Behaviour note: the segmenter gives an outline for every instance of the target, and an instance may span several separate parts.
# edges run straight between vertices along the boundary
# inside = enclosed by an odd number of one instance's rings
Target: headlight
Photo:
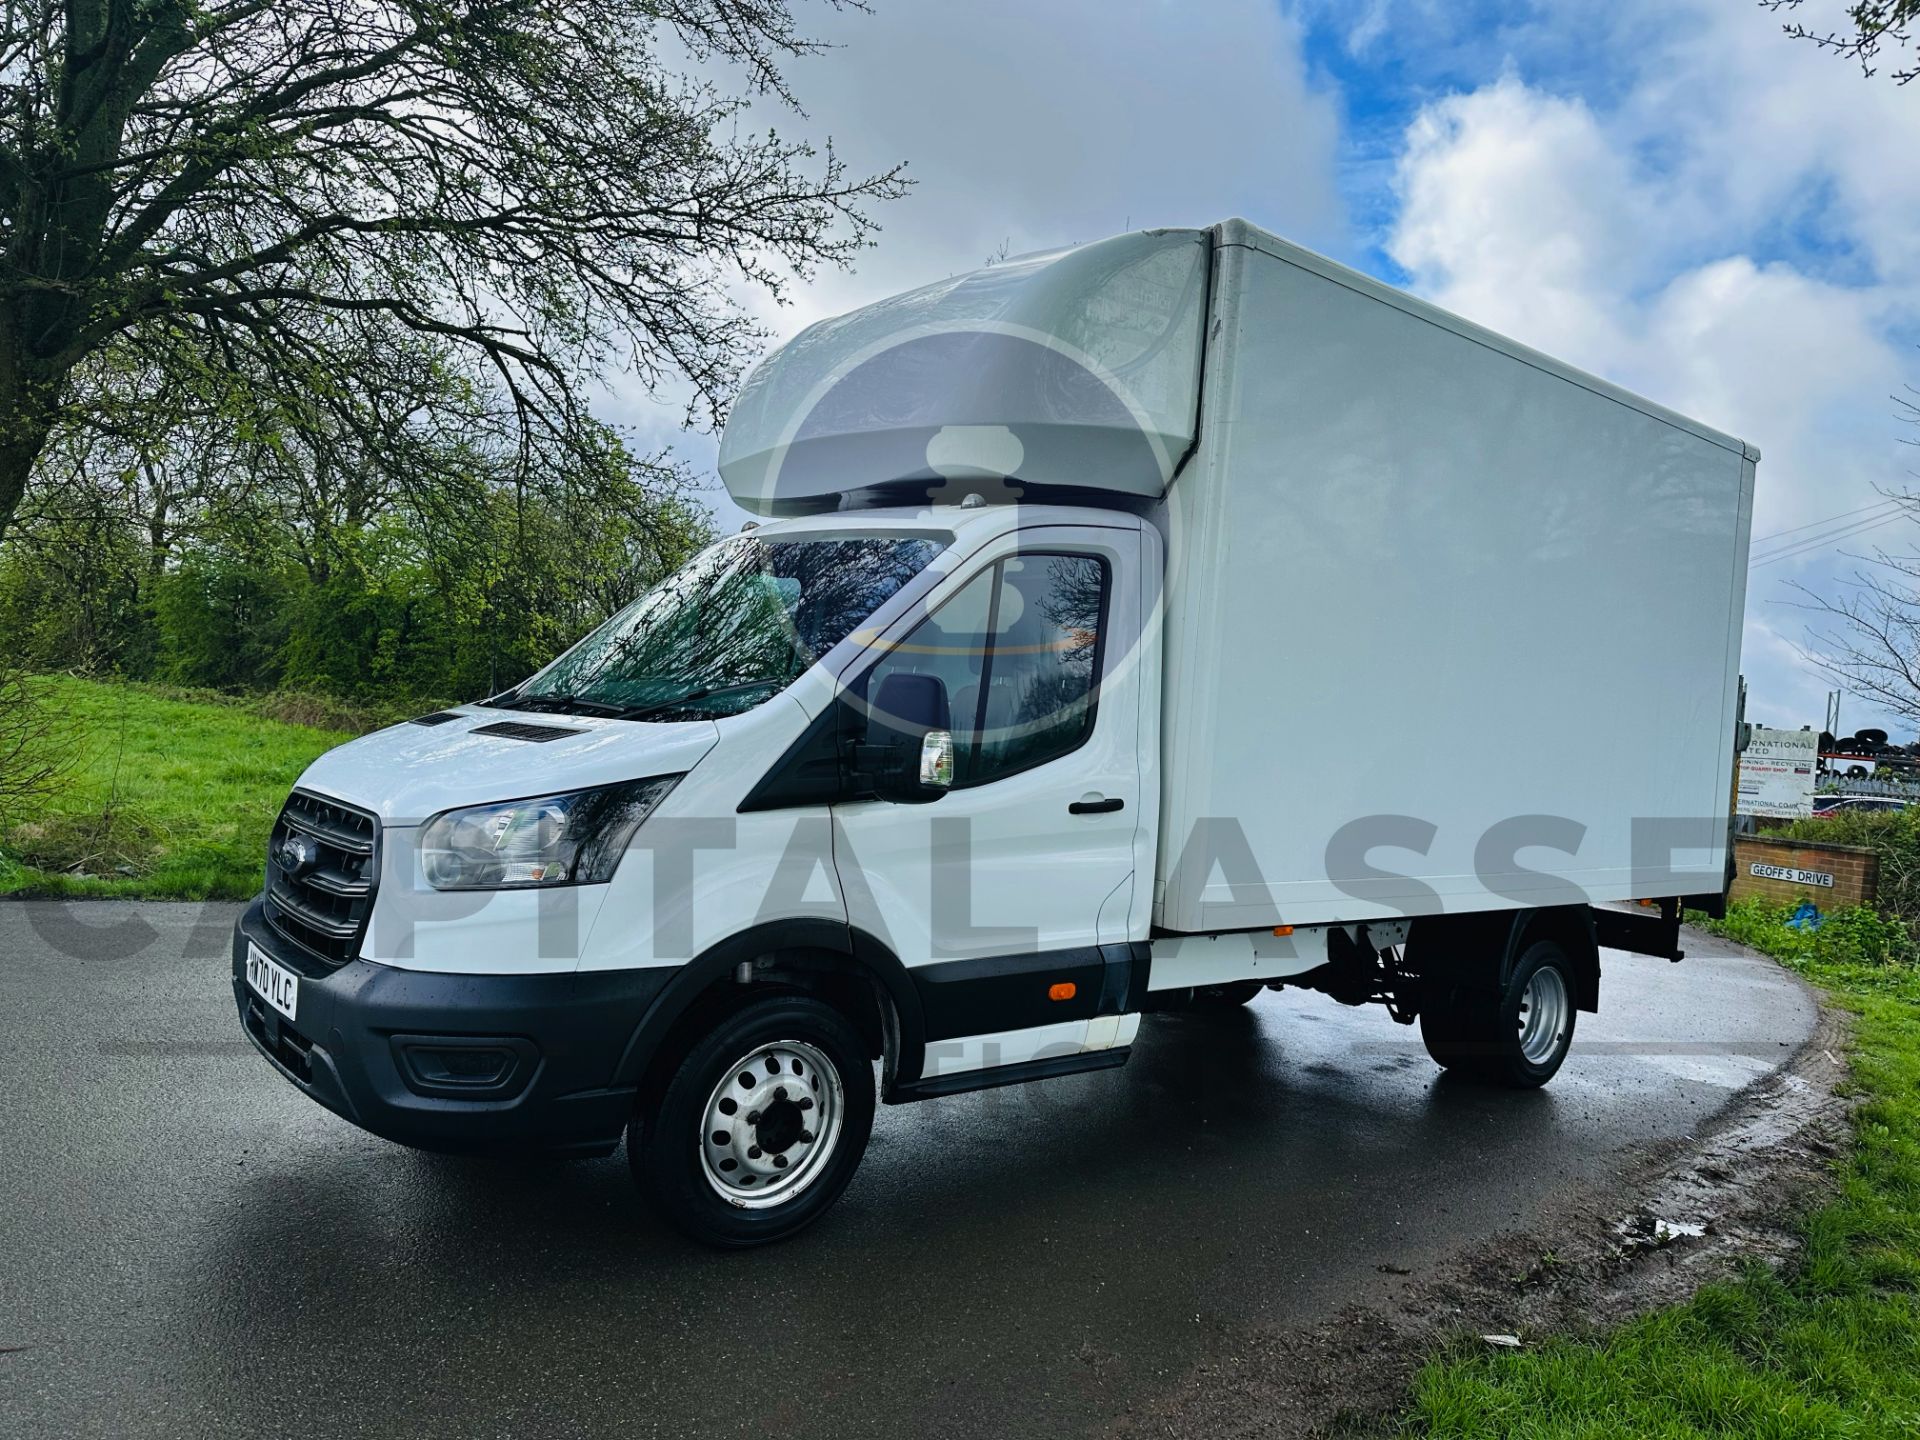
[[[506,889],[605,882],[611,878],[634,831],[681,777],[674,775],[573,792],[448,811],[432,818],[422,829],[420,848],[426,880],[438,890]]]

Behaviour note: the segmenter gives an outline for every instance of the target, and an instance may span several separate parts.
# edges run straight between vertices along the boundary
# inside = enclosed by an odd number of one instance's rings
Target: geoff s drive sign
[[[1834,886],[1835,878],[1831,873],[1754,862],[1749,866],[1750,874],[1758,878],[1768,879],[1795,884],[1830,888]]]

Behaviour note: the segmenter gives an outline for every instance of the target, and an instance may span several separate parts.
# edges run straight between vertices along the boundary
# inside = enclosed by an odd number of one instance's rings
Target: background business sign
[[[1805,730],[1773,730],[1756,727],[1741,757],[1736,810],[1739,814],[1758,817],[1798,818],[1810,815],[1818,765],[1818,733]]]

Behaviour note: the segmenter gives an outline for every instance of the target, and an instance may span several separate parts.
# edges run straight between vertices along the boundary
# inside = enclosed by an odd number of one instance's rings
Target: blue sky
[[[746,289],[738,297],[781,337],[817,318],[979,263],[1004,245],[1016,253],[1154,224],[1202,224],[1237,213],[1762,446],[1755,536],[1789,533],[1756,547],[1743,660],[1759,720],[1819,724],[1829,683],[1804,660],[1810,629],[1793,585],[1833,594],[1876,545],[1904,553],[1920,540],[1905,520],[1842,536],[1851,519],[1920,467],[1887,396],[1920,372],[1920,98],[1781,36],[1778,21],[1749,0],[1214,0],[1208,5],[1109,0],[875,0],[870,15],[797,7],[835,49],[789,68],[805,117],[768,108],[754,120],[826,137],[857,166],[908,161],[916,189],[880,214],[885,231],[855,270],[793,288],[782,306]],[[712,440],[677,433],[678,412],[618,387],[614,416],[710,468]],[[1839,18],[1840,0],[1808,0],[1808,22]],[[1842,714],[1849,728],[1878,718],[1853,699]]]

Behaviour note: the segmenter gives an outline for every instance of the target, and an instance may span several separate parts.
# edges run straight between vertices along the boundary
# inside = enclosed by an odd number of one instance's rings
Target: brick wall
[[[1762,835],[1735,837],[1735,873],[1731,893],[1733,899],[1759,898],[1771,903],[1795,902],[1804,897],[1811,898],[1823,912],[1873,902],[1877,888],[1878,856],[1870,849],[1817,842],[1792,841]],[[1757,864],[1832,875],[1832,887],[1755,876],[1750,867]]]

